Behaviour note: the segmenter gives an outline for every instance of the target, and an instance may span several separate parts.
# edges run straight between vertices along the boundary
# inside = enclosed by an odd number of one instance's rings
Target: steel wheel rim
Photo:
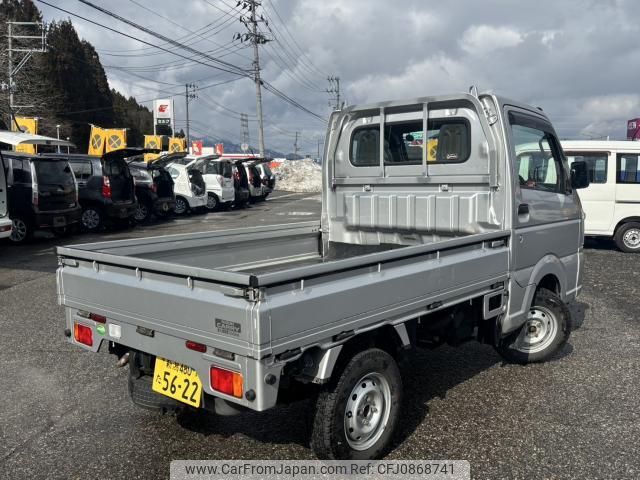
[[[27,235],[27,225],[23,220],[18,218],[12,220],[12,229],[10,239],[15,242],[19,242],[24,241]]]
[[[516,347],[520,352],[531,354],[540,352],[547,348],[554,340],[557,334],[559,327],[558,320],[552,312],[546,308],[537,306],[529,311],[527,321],[523,327],[516,341]]]
[[[379,440],[386,428],[391,410],[391,390],[388,380],[381,374],[374,372],[363,376],[355,385],[350,394],[345,408],[344,421],[344,429],[347,442],[352,449],[362,451],[369,449]]]
[[[631,249],[635,249],[640,248],[640,229],[632,228],[624,233],[623,237],[623,241],[626,246]]]
[[[207,199],[207,207],[210,209],[215,209],[217,205],[217,201],[215,197],[213,195],[209,195]]]
[[[136,221],[142,221],[146,219],[148,214],[148,210],[146,206],[141,204],[138,204],[136,208],[134,217]]]
[[[82,222],[85,228],[90,229],[96,229],[100,222],[100,216],[98,212],[92,209],[87,209],[82,214]]]
[[[177,214],[181,214],[185,212],[186,210],[186,205],[184,200],[180,199],[176,199],[174,209]]]

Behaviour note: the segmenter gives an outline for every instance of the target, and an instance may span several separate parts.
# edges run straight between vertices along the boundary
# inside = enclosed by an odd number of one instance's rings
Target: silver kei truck
[[[567,306],[580,292],[583,266],[583,214],[576,190],[589,184],[585,164],[575,161],[570,170],[552,125],[540,109],[491,95],[460,94],[348,107],[330,116],[323,165],[322,221],[59,247],[58,301],[67,308],[65,334],[70,342],[95,353],[102,345],[129,363],[129,391],[134,404],[159,410],[204,409],[223,415],[267,410],[304,394],[313,397],[311,445],[318,458],[369,459],[385,455],[399,420],[403,390],[398,362],[416,347],[434,347],[473,339],[490,344],[509,362],[525,363],[549,360],[568,339],[571,327]],[[528,164],[554,172],[519,177],[519,152],[524,148],[541,160]]]

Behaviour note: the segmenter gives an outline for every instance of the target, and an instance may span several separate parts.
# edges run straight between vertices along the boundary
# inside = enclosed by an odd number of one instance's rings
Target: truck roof
[[[564,150],[603,150],[607,151],[612,150],[623,150],[635,152],[640,152],[640,141],[616,141],[594,140],[562,140],[561,143]]]

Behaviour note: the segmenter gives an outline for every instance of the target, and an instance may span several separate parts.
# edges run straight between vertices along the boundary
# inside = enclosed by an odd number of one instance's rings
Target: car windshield
[[[66,160],[49,160],[45,161],[34,161],[36,174],[39,183],[44,184],[69,185],[74,184],[74,177],[69,164]]]

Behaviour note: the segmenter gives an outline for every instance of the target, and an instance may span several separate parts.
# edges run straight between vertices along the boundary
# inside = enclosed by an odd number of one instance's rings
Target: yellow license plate
[[[152,386],[153,391],[157,392],[179,401],[195,407],[199,407],[202,395],[202,384],[196,371],[190,367],[179,363],[157,357],[154,370],[154,378]]]

